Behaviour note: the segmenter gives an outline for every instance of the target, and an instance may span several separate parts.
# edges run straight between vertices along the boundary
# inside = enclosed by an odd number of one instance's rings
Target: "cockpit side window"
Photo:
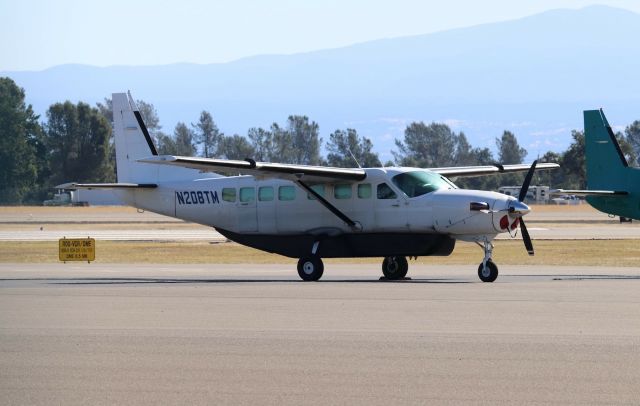
[[[382,183],[377,185],[377,199],[396,199],[397,197],[396,193],[392,190],[390,186],[385,183]]]
[[[436,173],[425,171],[414,171],[398,174],[392,178],[392,182],[410,198],[420,196],[441,189],[451,189],[455,188],[455,185]]]

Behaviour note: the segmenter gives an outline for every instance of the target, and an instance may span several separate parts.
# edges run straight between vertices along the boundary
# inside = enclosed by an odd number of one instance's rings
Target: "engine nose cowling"
[[[472,190],[456,189],[454,190],[440,190],[433,193],[429,198],[433,208],[434,229],[439,232],[460,235],[474,235],[495,234],[502,231],[494,219],[494,211],[507,209],[507,196],[495,192]]]
[[[531,211],[530,207],[524,203],[512,197],[505,196],[505,198],[495,202],[493,210],[493,222],[495,230],[501,233],[515,231],[520,224],[520,219]]]

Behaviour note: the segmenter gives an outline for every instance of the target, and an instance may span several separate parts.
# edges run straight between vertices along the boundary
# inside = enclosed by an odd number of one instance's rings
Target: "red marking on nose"
[[[509,225],[509,220],[507,215],[504,215],[500,220],[500,228],[503,229],[508,229]]]
[[[513,223],[512,223],[510,228],[512,229],[510,230],[514,230],[518,227],[520,219],[518,216]]]

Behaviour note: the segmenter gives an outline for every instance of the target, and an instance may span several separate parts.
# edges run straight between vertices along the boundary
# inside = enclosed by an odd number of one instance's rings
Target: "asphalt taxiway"
[[[84,264],[0,264],[0,396],[3,404],[431,404],[555,404],[570,405],[621,404],[638,405],[640,393],[640,268],[502,266],[499,279],[493,284],[479,283],[473,266],[411,266],[410,281],[380,282],[378,265],[328,265],[322,281],[314,283],[299,282],[292,265],[114,265]]]

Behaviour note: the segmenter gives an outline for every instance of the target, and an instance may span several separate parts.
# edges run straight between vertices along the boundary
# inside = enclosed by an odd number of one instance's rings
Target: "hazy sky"
[[[60,64],[77,63],[101,66],[118,65],[151,65],[184,62],[202,63],[223,62],[257,54],[292,53],[342,46],[374,39],[419,34],[478,24],[517,18],[556,8],[578,8],[593,4],[603,4],[640,12],[640,0],[453,0],[441,1],[409,0],[300,0],[296,1],[278,0],[265,1],[249,0],[218,1],[194,0],[169,1],[131,0],[0,0],[0,15],[3,23],[0,27],[0,70],[39,70]]]

